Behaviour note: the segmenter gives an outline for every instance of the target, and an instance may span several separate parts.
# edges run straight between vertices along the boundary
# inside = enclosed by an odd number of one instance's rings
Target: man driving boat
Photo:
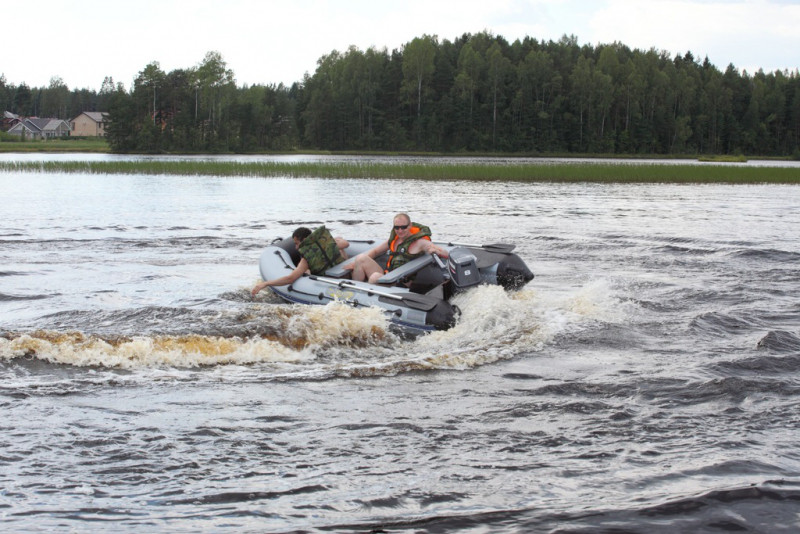
[[[393,227],[388,240],[365,252],[356,256],[353,263],[345,268],[352,270],[352,281],[366,281],[373,284],[383,275],[424,254],[436,254],[443,258],[448,258],[448,252],[431,241],[431,231],[427,226],[412,223],[410,217],[405,213],[398,213],[393,219]],[[374,260],[389,251],[389,257],[385,265],[380,265]]]

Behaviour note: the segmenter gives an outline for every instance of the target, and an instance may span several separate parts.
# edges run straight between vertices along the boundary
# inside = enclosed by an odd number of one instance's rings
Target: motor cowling
[[[477,257],[467,249],[463,248],[455,248],[450,251],[447,263],[450,276],[452,283],[461,290],[478,284],[481,282],[481,275],[477,263]]]

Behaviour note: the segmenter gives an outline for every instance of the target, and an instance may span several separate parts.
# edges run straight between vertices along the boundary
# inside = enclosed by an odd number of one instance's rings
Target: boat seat
[[[415,259],[385,274],[377,280],[377,284],[395,284],[403,278],[421,269],[434,261],[432,254],[425,254],[425,255]]]
[[[347,270],[343,267],[350,265],[354,262],[356,256],[354,256],[326,270],[324,274],[329,277],[338,278],[349,278],[351,274],[352,270]]]
[[[433,255],[426,254],[423,256],[415,259],[390,272],[383,275],[377,282],[379,284],[393,285],[405,277],[421,269],[434,261]],[[324,275],[333,278],[349,278],[352,271],[344,268],[354,263],[355,257],[351,257],[325,271]]]

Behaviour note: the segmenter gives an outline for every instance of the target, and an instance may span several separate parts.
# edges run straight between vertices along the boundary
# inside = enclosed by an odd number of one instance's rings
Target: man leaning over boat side
[[[405,213],[398,213],[393,219],[393,226],[388,239],[370,250],[355,257],[353,263],[343,268],[352,270],[352,280],[357,281],[366,281],[373,284],[383,275],[424,254],[436,254],[444,258],[448,258],[448,251],[432,243],[430,229],[426,226],[411,222],[410,216]],[[374,260],[389,251],[389,257],[384,267],[380,265]]]
[[[293,232],[292,237],[296,248],[301,255],[301,259],[294,270],[289,274],[279,278],[258,283],[250,292],[254,298],[262,289],[272,286],[284,286],[294,282],[307,272],[314,274],[323,274],[326,269],[348,258],[344,250],[349,246],[349,242],[340,237],[333,238],[330,233],[325,227],[321,226],[313,231],[305,227],[299,227]],[[313,244],[319,244],[319,246],[310,246]]]

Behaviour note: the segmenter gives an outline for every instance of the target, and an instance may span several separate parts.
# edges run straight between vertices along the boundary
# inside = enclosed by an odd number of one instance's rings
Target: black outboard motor
[[[469,250],[465,248],[454,248],[449,253],[449,257],[447,263],[451,281],[455,285],[457,289],[465,289],[481,283],[481,275],[477,263],[477,257]]]

